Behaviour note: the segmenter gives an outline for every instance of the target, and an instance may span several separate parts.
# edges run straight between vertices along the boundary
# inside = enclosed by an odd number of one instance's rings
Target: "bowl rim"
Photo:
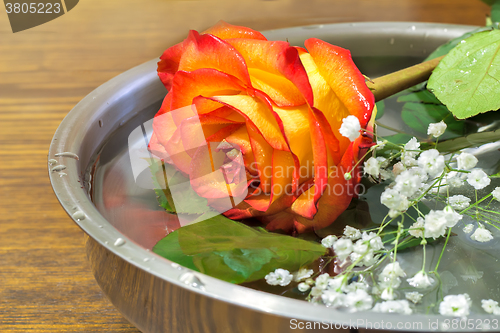
[[[69,155],[56,157],[56,153],[71,152],[78,155],[93,154],[82,150],[82,142],[89,128],[89,122],[96,121],[96,115],[106,109],[120,97],[124,92],[139,91],[141,86],[159,81],[156,74],[156,58],[129,70],[113,78],[100,86],[85,97],[67,114],[57,129],[51,142],[48,154],[49,178],[55,194],[63,208],[79,227],[102,246],[130,264],[163,280],[202,295],[236,305],[258,311],[288,318],[312,322],[332,322],[341,325],[353,325],[362,317],[367,322],[378,322],[382,316],[394,325],[401,322],[420,322],[424,325],[437,319],[443,321],[446,317],[435,315],[400,315],[396,316],[371,312],[361,312],[351,313],[313,304],[300,300],[291,299],[233,284],[182,267],[165,259],[160,260],[157,255],[130,241],[104,218],[93,204],[80,182],[87,165],[81,165],[82,159],[77,159]],[[264,35],[270,39],[278,39],[285,34],[301,37],[311,35],[312,29],[318,36],[330,35],[335,32],[348,31],[352,34],[382,32],[389,36],[410,29],[412,34],[424,34],[430,31],[440,31],[444,34],[454,32],[457,36],[478,27],[465,25],[413,22],[361,22],[304,26],[263,31]],[[201,280],[204,286],[200,289],[181,282],[180,277],[185,274],[193,274]],[[65,165],[64,176],[52,170],[60,163]],[[156,98],[166,91],[151,93],[149,97]],[[491,318],[491,316],[475,314],[472,318]],[[414,331],[414,328],[397,328],[401,331]],[[457,331],[472,332],[476,330],[461,329]],[[58,158],[58,164],[52,160]],[[365,324],[354,327],[365,327]]]

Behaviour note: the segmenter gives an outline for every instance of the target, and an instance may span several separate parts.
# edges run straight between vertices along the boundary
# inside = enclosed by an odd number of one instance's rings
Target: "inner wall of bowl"
[[[150,249],[171,229],[177,225],[176,217],[166,213],[157,203],[155,193],[150,186],[144,186],[144,179],[150,179],[150,171],[145,167],[140,173],[133,169],[131,161],[131,147],[141,147],[146,152],[147,142],[151,136],[151,121],[161,105],[161,100],[154,101],[137,98],[136,94],[129,95],[122,93],[119,97],[119,105],[115,105],[94,122],[106,126],[111,121],[116,128],[92,156],[85,173],[86,184],[91,190],[93,202],[105,219],[126,236],[146,249]],[[372,30],[369,24],[358,26],[351,24],[335,25],[334,29],[322,26],[314,26],[271,31],[266,34],[269,39],[288,39],[292,45],[302,46],[305,39],[315,37],[323,39],[331,43],[351,50],[355,62],[362,73],[370,77],[376,77],[420,62],[437,47],[454,36],[463,33],[459,30],[450,34],[450,30],[439,25],[424,28],[419,25],[408,24],[406,30],[389,22],[384,29]],[[95,134],[90,130],[84,142],[94,142]],[[397,117],[384,117],[389,126],[398,127],[391,119]],[[145,135],[132,135],[140,129]],[[157,82],[149,82],[149,85],[161,85]],[[129,121],[124,118],[134,115]]]
[[[127,154],[130,134],[152,118],[157,111],[165,92],[155,73],[155,60],[128,71],[99,88],[87,97],[70,113],[61,126],[66,127],[56,133],[56,137],[66,137],[72,144],[68,146],[52,143],[49,158],[56,152],[71,151],[79,154],[81,166],[86,166],[87,176],[94,174],[93,187],[89,190],[94,194],[95,207],[99,212],[91,219],[76,221],[87,233],[105,247],[125,260],[167,281],[178,284],[174,277],[179,274],[169,272],[163,260],[143,262],[144,255],[149,253],[143,248],[150,248],[161,235],[160,229],[169,224],[167,220],[145,227],[145,223],[155,219],[146,214],[166,214],[156,205],[156,199],[152,191],[134,187],[136,181],[132,172],[123,170],[131,167]],[[474,28],[467,26],[449,26],[429,24],[393,23],[366,23],[357,25],[346,24],[295,28],[266,32],[269,39],[288,39],[292,45],[301,45],[306,38],[317,37],[351,50],[356,63],[364,74],[374,77],[421,61],[437,46]],[[305,319],[331,318],[336,310],[317,307],[292,300],[282,303],[280,297],[260,293],[254,298],[235,299],[233,291],[243,291],[250,293],[258,293],[239,286],[231,285],[206,276],[202,276],[206,289],[206,295],[261,311],[264,299],[270,312],[284,316],[295,316]],[[68,179],[51,176],[54,189],[64,207],[71,215],[74,203],[69,203],[65,196],[76,194],[75,185],[68,185]],[[92,130],[79,131],[82,137],[75,141],[67,133],[69,129],[79,129],[78,124],[92,126]],[[124,246],[112,246],[118,236],[133,240]],[[127,211],[127,199],[141,205],[141,209]],[[102,159],[104,167],[99,172],[91,172],[92,166]],[[84,196],[77,193],[76,202],[84,202]],[[120,170],[119,181],[115,179],[114,170]],[[94,214],[91,209],[82,209],[88,216]],[[350,318],[355,316],[343,313],[342,318]],[[136,218],[124,221],[130,215]],[[85,208],[88,202],[79,205]],[[108,227],[108,222],[117,228]],[[411,319],[417,320],[418,314]]]

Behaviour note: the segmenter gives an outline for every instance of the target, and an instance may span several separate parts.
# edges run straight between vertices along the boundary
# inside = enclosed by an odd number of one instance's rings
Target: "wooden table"
[[[0,16],[0,332],[138,332],[114,308],[104,296],[95,282],[84,254],[82,231],[69,219],[56,200],[48,180],[47,171],[47,150],[53,134],[63,117],[82,98],[102,83],[132,67],[159,56],[166,47],[184,38],[188,29],[203,29],[222,19],[232,23],[248,25],[256,29],[266,29],[309,24],[358,21],[419,21],[483,25],[489,8],[478,0],[308,0],[183,1],[162,0],[82,0],[72,11],[48,23],[13,35],[2,5]]]

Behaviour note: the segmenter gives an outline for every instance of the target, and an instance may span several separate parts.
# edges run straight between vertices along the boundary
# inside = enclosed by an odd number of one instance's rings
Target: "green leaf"
[[[289,236],[263,231],[259,228],[253,228],[239,222],[233,221],[220,215],[198,223],[188,225],[177,230],[167,236],[154,247],[154,252],[178,263],[191,260],[198,271],[229,282],[238,283],[254,281],[260,279],[277,268],[282,268],[293,271],[313,262],[326,252],[326,249],[316,242],[307,241]],[[175,251],[171,254],[162,248],[166,246]],[[177,242],[177,245],[170,245],[169,242]],[[180,247],[182,255],[178,255]]]
[[[486,143],[494,142],[500,140],[500,129],[496,130],[487,132],[474,133],[467,136],[461,137],[454,139],[449,140],[439,143],[436,148],[441,152],[451,152],[466,148],[479,146]]]
[[[380,119],[384,114],[385,110],[385,104],[383,100],[376,103],[377,112],[376,119],[376,120]]]
[[[183,266],[194,270],[199,271],[195,265],[194,265],[192,256],[185,255],[181,248],[179,244],[178,237],[178,233],[174,231],[158,242],[153,248],[153,252],[176,263]]]
[[[404,105],[401,115],[402,119],[409,127],[426,136],[429,124],[439,122],[442,120],[447,124],[447,128],[444,134],[439,138],[442,140],[464,135],[465,131],[465,123],[456,120],[444,105],[438,104],[412,103],[410,102]]]
[[[493,3],[491,11],[491,20],[496,23],[500,22],[500,1],[498,0],[497,0]]]
[[[398,97],[397,102],[411,102],[416,103],[435,104],[442,105],[442,103],[429,91],[425,89],[424,90],[414,91],[402,96]]]
[[[438,65],[428,81],[428,87],[442,103],[446,105],[455,117],[463,119],[482,113],[500,109],[500,74],[500,30],[492,30],[478,33],[468,38],[455,47]]]
[[[383,137],[383,139],[384,139],[392,143],[397,145],[406,144],[413,136],[403,133],[399,133],[397,134]]]
[[[175,167],[169,164],[163,164],[160,160],[152,159],[149,163],[155,188],[155,192],[159,203],[165,210],[172,213],[197,215],[208,213],[212,211],[208,204],[207,199],[199,196],[192,188],[189,181],[189,178],[184,176],[181,172],[177,171]],[[173,188],[175,193],[175,205],[170,190],[170,188]],[[165,184],[167,181],[169,188],[165,189],[162,189],[161,183]]]

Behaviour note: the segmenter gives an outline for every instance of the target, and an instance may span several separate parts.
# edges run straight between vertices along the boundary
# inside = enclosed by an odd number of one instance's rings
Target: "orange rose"
[[[308,229],[328,226],[346,209],[355,193],[355,188],[358,178],[354,169],[362,151],[371,144],[371,138],[363,133],[353,141],[341,135],[339,131],[343,119],[354,114],[363,129],[367,128],[374,105],[374,97],[365,84],[364,78],[352,61],[349,51],[314,38],[305,41],[305,48],[293,47],[282,41],[268,41],[260,32],[222,22],[202,33],[191,31],[187,39],[165,51],[158,65],[159,77],[169,91],[153,123],[154,131],[149,148],[190,178],[191,185],[199,195],[206,198],[210,205],[231,219],[259,218],[268,229],[303,232]],[[349,180],[344,179],[345,172],[352,172],[353,178]],[[228,196],[232,205],[227,208]]]

